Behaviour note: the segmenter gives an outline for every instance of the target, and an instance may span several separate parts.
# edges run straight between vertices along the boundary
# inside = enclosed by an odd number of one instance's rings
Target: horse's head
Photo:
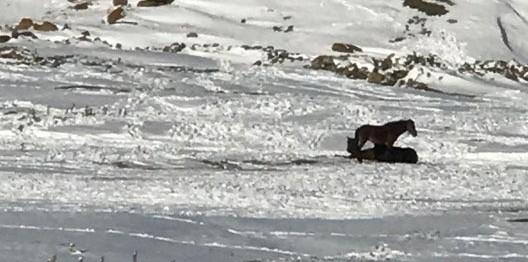
[[[417,132],[416,130],[414,121],[410,119],[406,120],[406,130],[409,132],[415,137],[417,136]]]
[[[357,143],[355,138],[353,138],[347,137],[347,149],[346,151],[352,154],[356,153],[355,152],[356,146],[357,148]]]

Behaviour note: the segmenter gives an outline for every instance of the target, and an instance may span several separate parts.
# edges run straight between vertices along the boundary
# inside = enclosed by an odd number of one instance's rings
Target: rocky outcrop
[[[170,4],[175,0],[142,0],[138,2],[137,6],[140,7],[152,7],[166,5]]]
[[[125,17],[124,9],[120,6],[110,12],[107,16],[107,23],[109,24],[113,24],[117,22],[119,20]]]
[[[347,53],[362,52],[362,49],[356,46],[351,44],[339,43],[334,43],[331,48],[333,51]]]
[[[520,81],[521,79],[528,82],[528,65],[523,65],[518,63],[514,61],[509,62],[501,60],[488,60],[484,61],[477,61],[473,64],[465,63],[459,67],[458,72],[461,73],[469,73],[479,75],[481,76],[487,73],[492,73],[501,75],[511,80],[516,81]]]
[[[50,22],[46,21],[45,21],[40,24],[36,24],[36,23],[33,24],[33,28],[38,31],[46,31],[44,32],[53,31],[57,31],[58,29],[58,27],[54,24]]]
[[[374,57],[370,58],[371,62],[364,56],[350,55],[336,56],[322,55],[313,59],[308,67],[312,69],[331,71],[349,78],[365,80],[370,83],[391,86],[404,86],[421,90],[436,92],[442,92],[428,87],[427,80],[431,75],[429,70],[434,68],[452,74],[471,74],[477,76],[483,76],[491,73],[501,75],[513,81],[519,82],[524,81],[528,82],[528,65],[523,65],[513,61],[508,62],[500,60],[477,61],[474,63],[466,63],[456,67],[446,64],[438,55],[422,55],[415,53],[397,57],[394,53],[382,59]],[[370,66],[363,66],[366,64]]]

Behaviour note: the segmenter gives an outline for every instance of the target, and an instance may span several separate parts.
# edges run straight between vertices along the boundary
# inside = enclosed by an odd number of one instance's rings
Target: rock
[[[293,25],[289,25],[291,26],[288,26],[286,30],[284,32],[288,33],[286,32],[292,32],[293,30]]]
[[[76,4],[72,7],[75,10],[84,10],[88,9],[89,6],[93,4],[89,1],[86,2],[84,2]]]
[[[407,6],[413,9],[416,9],[420,11],[425,13],[430,16],[440,16],[444,15],[448,13],[448,11],[445,7],[445,6],[439,4],[427,2],[422,0],[404,0],[403,5],[403,6]]]
[[[455,19],[448,19],[447,22],[453,24],[459,22]]]
[[[392,67],[393,66],[393,62],[392,59],[395,55],[396,54],[392,53],[384,59],[381,63],[381,69],[384,71]]]
[[[334,51],[338,52],[351,53],[358,52],[362,52],[362,49],[354,45],[350,44],[338,43],[334,43],[331,49]]]
[[[167,46],[163,48],[163,52],[166,52],[177,53],[181,51],[186,48],[186,47],[185,43],[180,43],[176,42],[168,46]]]
[[[273,31],[277,32],[281,32],[282,31],[282,27],[280,26],[274,26],[272,27]]]
[[[126,6],[128,4],[128,0],[113,0],[113,5],[116,6]]]
[[[198,34],[194,32],[191,32],[186,35],[188,38],[194,38],[198,37]]]
[[[70,28],[69,24],[65,23],[62,29],[63,30],[71,30],[71,26]]]
[[[241,22],[242,23],[246,23],[246,19],[241,19],[240,23]]]
[[[311,68],[314,69],[318,69],[334,71],[336,70],[337,66],[334,61],[334,58],[331,56],[322,55],[317,57],[311,61]]]
[[[58,29],[58,27],[54,24],[50,22],[46,21],[41,24],[33,24],[33,28],[38,31],[46,31],[44,32],[53,31],[57,31]]]
[[[122,44],[121,43],[117,43],[115,46],[116,49],[122,49]]]
[[[30,31],[26,31],[18,32],[17,30],[13,30],[11,36],[11,37],[16,39],[17,38],[20,36],[32,37],[30,38],[34,39],[38,39],[38,38],[34,33]]]
[[[15,28],[17,30],[27,30],[33,26],[33,22],[32,19],[28,18],[22,18],[18,24]]]
[[[384,80],[384,75],[380,73],[374,72],[372,72],[368,74],[368,79],[366,80],[370,83],[379,84]]]
[[[510,69],[506,70],[505,69],[504,76],[507,78],[514,81],[519,81],[519,80],[515,71]]]
[[[391,77],[392,77],[397,80],[400,79],[401,79],[407,76],[408,72],[407,70],[396,70],[391,73]]]
[[[107,20],[108,24],[113,24],[117,22],[119,20],[125,17],[124,9],[120,6],[116,8],[107,15]]]
[[[261,66],[262,65],[262,61],[260,60],[258,60],[251,65],[256,66]]]
[[[137,6],[140,7],[152,7],[166,5],[170,4],[175,0],[142,0],[138,2]]]
[[[406,37],[397,37],[388,41],[391,43],[393,43],[400,42],[406,39]]]
[[[11,38],[10,36],[6,35],[0,35],[0,43],[4,43],[10,40]]]

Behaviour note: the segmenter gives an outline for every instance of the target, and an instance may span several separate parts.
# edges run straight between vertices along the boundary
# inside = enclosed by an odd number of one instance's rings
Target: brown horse
[[[375,161],[393,163],[399,162],[400,163],[418,163],[418,156],[415,150],[411,148],[406,148],[394,147],[389,152],[386,145],[379,144],[375,144],[373,148],[363,150],[358,153],[353,151],[356,145],[357,145],[357,141],[353,138],[347,137],[347,151],[351,154],[348,158],[360,158]]]
[[[374,125],[365,125],[361,126],[356,130],[355,134],[355,138],[357,143],[354,152],[358,157],[358,161],[362,163],[362,157],[359,153],[362,148],[367,141],[371,141],[372,143],[386,146],[388,151],[392,150],[393,145],[400,135],[407,131],[411,133],[413,136],[417,136],[417,132],[416,130],[414,121],[410,119],[390,122],[380,126]]]

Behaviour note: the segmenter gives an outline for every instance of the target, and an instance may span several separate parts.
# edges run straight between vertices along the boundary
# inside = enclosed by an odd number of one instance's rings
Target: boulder
[[[166,5],[170,4],[175,0],[142,0],[138,2],[137,6],[140,7],[152,7]]]
[[[33,24],[33,28],[38,31],[46,31],[44,32],[53,31],[57,31],[58,29],[58,27],[54,24],[50,22],[46,21],[40,24]]]
[[[334,57],[330,56],[322,55],[317,57],[311,61],[311,68],[314,69],[318,69],[334,71],[336,70],[337,66],[334,61]]]
[[[74,5],[72,8],[75,10],[84,10],[88,9],[89,6],[93,4],[89,1],[87,1],[85,2],[79,3]]]
[[[393,66],[393,62],[392,59],[395,55],[396,54],[392,53],[384,59],[381,63],[381,69],[385,71],[386,70],[387,70]]]
[[[10,40],[11,38],[10,36],[6,35],[0,35],[0,43],[4,43]]]
[[[371,72],[368,75],[368,79],[366,80],[370,83],[379,84],[384,80],[384,75],[380,73],[376,72]]]
[[[392,77],[397,80],[406,77],[409,71],[407,70],[396,70],[391,73],[391,77]]]
[[[18,24],[15,28],[17,30],[27,30],[33,26],[33,22],[32,19],[28,18],[22,18]]]
[[[332,46],[332,50],[338,52],[351,53],[358,52],[362,52],[362,49],[356,46],[351,44],[339,43],[334,43]]]
[[[107,16],[107,20],[108,24],[113,24],[117,22],[119,20],[125,17],[124,9],[120,6],[110,12]]]
[[[116,6],[126,6],[128,4],[128,0],[113,0],[113,5]]]
[[[407,6],[413,9],[416,9],[427,14],[429,16],[440,16],[444,15],[448,13],[448,11],[445,6],[444,6],[440,4],[428,2],[421,0],[404,0],[403,5],[403,6]]]
[[[198,34],[195,32],[189,32],[186,36],[189,38],[194,38],[198,37]]]

